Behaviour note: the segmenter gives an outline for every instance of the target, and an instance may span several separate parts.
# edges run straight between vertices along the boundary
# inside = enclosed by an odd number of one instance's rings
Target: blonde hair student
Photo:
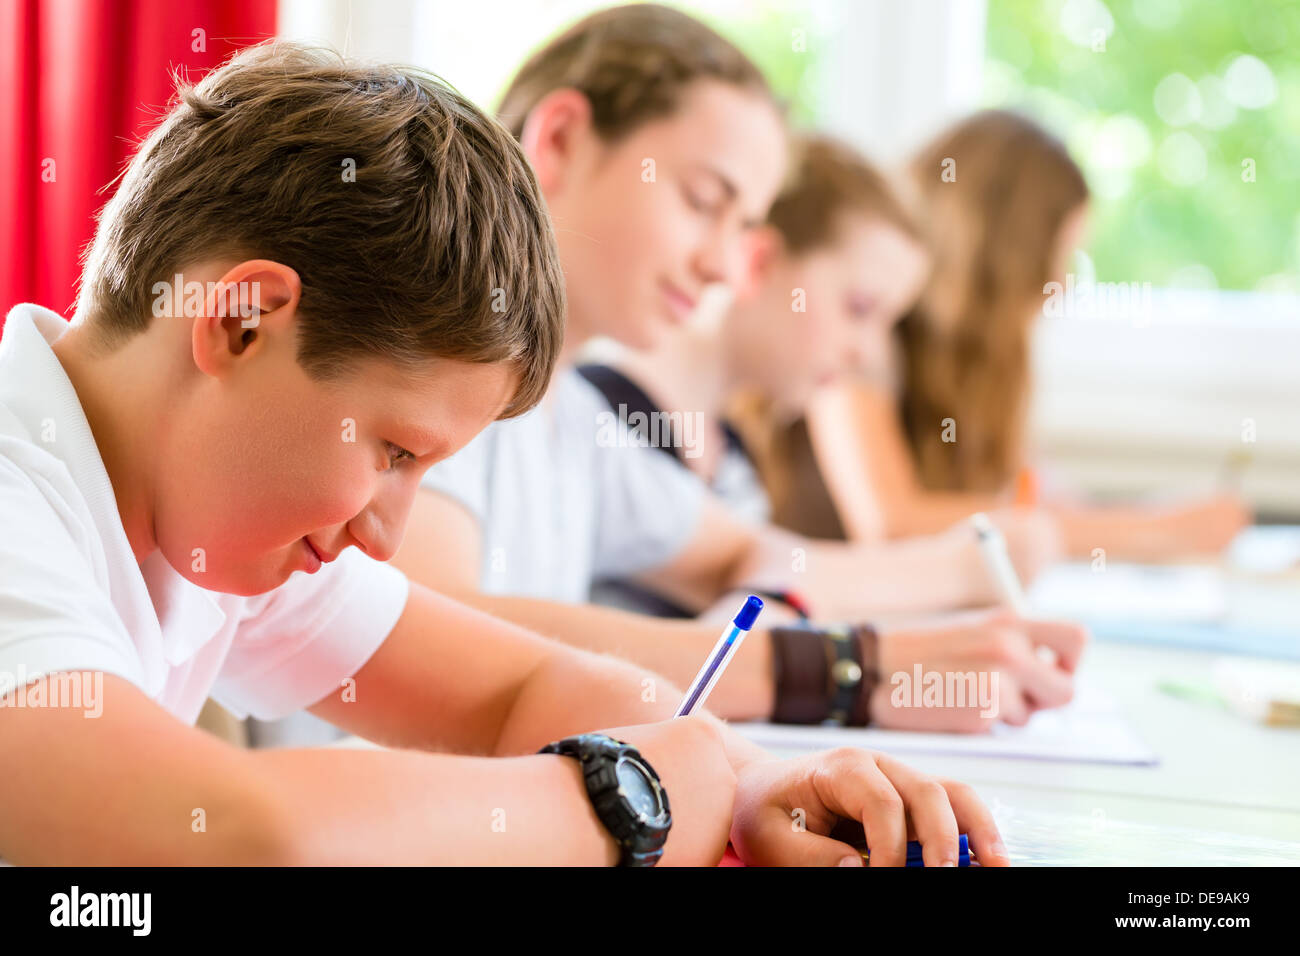
[[[964,119],[920,150],[910,165],[911,179],[928,234],[935,267],[918,304],[898,326],[894,382],[856,381],[827,390],[810,408],[809,427],[823,479],[848,537],[863,540],[931,532],[973,512],[1016,503],[1026,507],[1041,505],[1057,524],[1067,551],[1085,556],[1098,546],[1115,555],[1152,559],[1223,548],[1248,517],[1238,500],[1222,497],[1163,507],[1102,507],[1060,499],[1039,503],[1026,436],[1031,395],[1030,338],[1050,282],[1062,281],[1087,225],[1088,192],[1084,177],[1061,143],[1028,118],[1006,111],[984,111]],[[804,492],[817,495],[815,481]]]

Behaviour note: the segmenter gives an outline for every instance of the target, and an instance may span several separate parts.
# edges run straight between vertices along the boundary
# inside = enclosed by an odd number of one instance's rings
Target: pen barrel
[[[692,682],[674,717],[689,716],[700,708],[725,670],[726,666],[741,644],[747,632],[732,624],[724,631],[704,664]]]
[[[996,587],[1004,603],[1014,609],[1021,617],[1028,613],[1028,604],[1023,590],[1008,553],[1004,539],[1000,533],[996,532],[980,534],[978,541]]]

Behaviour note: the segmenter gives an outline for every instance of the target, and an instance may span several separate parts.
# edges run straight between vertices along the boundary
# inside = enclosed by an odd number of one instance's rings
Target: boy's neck
[[[51,346],[76,392],[114,492],[120,519],[138,564],[157,549],[153,515],[155,461],[165,402],[151,391],[160,379],[139,375],[139,368],[164,368],[163,364],[129,357],[135,350],[147,350],[154,345],[150,334],[141,333],[116,350],[106,354],[92,354],[90,333],[83,326],[74,325]],[[127,369],[136,369],[133,374],[123,374]]]
[[[691,328],[674,335],[664,344],[650,351],[640,352],[627,351],[617,364],[664,410],[678,410],[702,413],[709,424],[715,423],[723,414],[731,389],[730,374],[718,329],[703,330]]]

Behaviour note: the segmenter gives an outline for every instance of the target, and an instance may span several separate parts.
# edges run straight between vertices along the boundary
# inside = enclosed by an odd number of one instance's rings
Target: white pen
[[[1004,536],[985,513],[979,512],[971,516],[970,521],[975,531],[979,548],[1003,603],[1012,608],[1021,617],[1028,616],[1028,606],[1024,592],[1008,553]]]

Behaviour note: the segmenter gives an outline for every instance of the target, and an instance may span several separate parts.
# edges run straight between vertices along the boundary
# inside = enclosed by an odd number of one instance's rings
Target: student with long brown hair
[[[1006,111],[984,111],[967,118],[923,148],[909,167],[920,210],[926,219],[935,268],[917,307],[898,325],[896,362],[878,375],[822,391],[811,405],[807,424],[816,459],[846,536],[860,541],[938,531],[973,512],[1010,504],[1019,485],[1018,504],[1045,508],[1058,522],[1066,551],[1083,557],[1102,547],[1108,555],[1150,560],[1222,549],[1248,519],[1240,502],[1226,495],[1168,507],[1122,507],[1039,501],[1031,486],[1026,421],[1031,392],[1030,335],[1053,282],[1062,282],[1087,224],[1088,192],[1084,177],[1061,143],[1030,120]]]

